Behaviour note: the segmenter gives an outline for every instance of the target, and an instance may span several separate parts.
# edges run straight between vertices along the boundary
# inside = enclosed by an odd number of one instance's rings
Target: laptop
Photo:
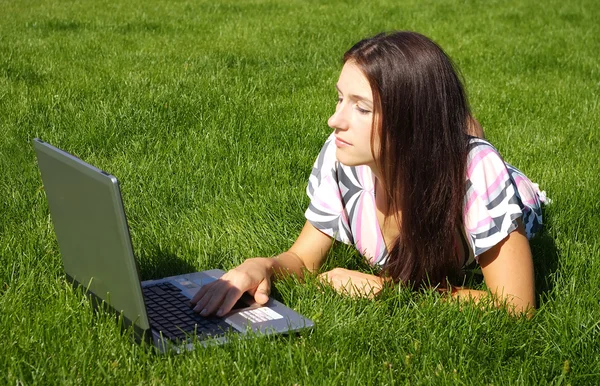
[[[198,342],[202,345],[226,343],[233,334],[281,334],[314,327],[314,323],[272,298],[264,305],[255,304],[252,297],[246,293],[230,313],[221,317],[201,317],[190,308],[189,301],[201,286],[216,280],[225,272],[217,269],[140,282],[138,267],[134,255],[127,221],[117,178],[37,138],[33,142],[66,276],[73,283],[86,289],[92,298],[120,315],[125,326],[132,326],[137,340],[145,340],[155,345],[161,352],[191,350]]]

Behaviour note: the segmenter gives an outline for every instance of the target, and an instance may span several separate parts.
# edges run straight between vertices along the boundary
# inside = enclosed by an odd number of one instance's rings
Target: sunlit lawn
[[[396,2],[204,1],[147,1],[140,4],[122,1],[2,1],[0,5],[0,320],[0,384],[9,384],[322,384],[599,384],[600,378],[600,168],[598,161],[600,118],[598,99],[600,92],[600,9],[594,1],[559,2],[511,1]],[[335,84],[343,52],[361,38],[392,28],[420,31],[439,42],[461,67],[475,115],[506,160],[522,170],[554,200],[545,210],[548,226],[533,244],[540,309],[532,320],[510,318],[504,310],[460,307],[432,293],[413,294],[396,287],[375,300],[353,300],[319,288],[313,280],[300,284],[290,280],[276,284],[277,298],[316,322],[315,330],[288,337],[249,339],[181,355],[158,356],[151,348],[131,343],[130,334],[122,332],[111,316],[96,313],[86,298],[66,282],[30,139],[40,137],[119,177],[143,279],[210,268],[228,269],[251,256],[271,256],[288,248],[302,227],[307,200],[304,190],[313,162],[329,132],[326,121],[336,102]],[[338,245],[326,265],[365,269],[353,249]]]

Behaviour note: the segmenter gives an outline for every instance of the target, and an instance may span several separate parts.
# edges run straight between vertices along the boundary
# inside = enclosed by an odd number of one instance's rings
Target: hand
[[[321,281],[330,285],[338,292],[347,294],[354,297],[365,297],[372,298],[382,290],[384,281],[381,277],[360,272],[341,268],[336,268],[332,270],[321,274],[320,273],[319,278]]]
[[[260,304],[264,304],[269,300],[270,286],[270,280],[272,272],[272,263],[271,259],[265,258],[253,258],[245,261],[240,265],[224,274],[221,278],[209,284],[202,286],[190,302],[194,307],[194,311],[199,312],[203,316],[207,316],[216,312],[216,316],[222,316],[228,313],[244,293],[247,292],[254,297],[255,301]]]

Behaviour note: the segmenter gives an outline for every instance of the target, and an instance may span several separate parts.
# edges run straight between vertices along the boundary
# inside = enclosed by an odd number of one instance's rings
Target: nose
[[[347,114],[344,101],[337,105],[334,113],[328,120],[328,126],[333,129],[342,130],[348,130],[348,121]]]

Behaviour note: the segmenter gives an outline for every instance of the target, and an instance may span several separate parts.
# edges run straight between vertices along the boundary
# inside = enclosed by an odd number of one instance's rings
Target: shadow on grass
[[[540,302],[544,300],[553,287],[553,278],[558,266],[558,254],[554,239],[551,236],[549,231],[552,227],[552,218],[549,212],[543,206],[542,211],[544,224],[541,232],[530,240],[530,244],[533,256],[535,274],[536,296],[536,303],[539,308]]]
[[[178,275],[197,271],[196,267],[170,250],[161,249],[158,245],[153,247],[140,254],[139,261],[139,265],[140,278],[142,281],[147,280],[164,278],[165,277]]]

